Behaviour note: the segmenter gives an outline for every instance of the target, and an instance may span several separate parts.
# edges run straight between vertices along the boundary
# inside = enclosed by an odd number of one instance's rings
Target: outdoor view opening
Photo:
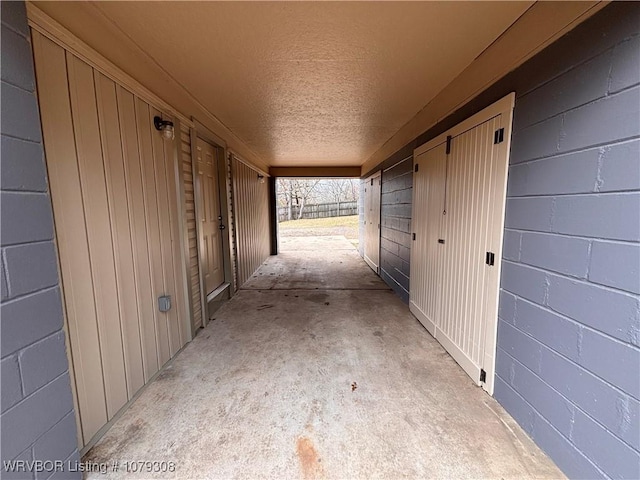
[[[359,195],[360,183],[359,179],[320,179],[298,178],[278,178],[276,183],[278,230],[278,241],[281,251],[295,250],[295,237],[337,237],[348,240],[357,250],[359,239]]]

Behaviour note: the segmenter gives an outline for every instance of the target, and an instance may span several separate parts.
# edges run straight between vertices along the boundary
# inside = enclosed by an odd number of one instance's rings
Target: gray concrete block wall
[[[412,156],[409,156],[382,171],[381,200],[381,238],[380,261],[380,276],[398,295],[404,302],[408,303],[409,299],[410,254],[411,240],[412,180],[413,167]]]
[[[572,45],[580,54],[562,56],[567,63],[539,85],[517,91],[508,188],[501,303],[498,338],[496,397],[570,478],[640,478],[640,297],[640,93],[639,40],[640,10],[637,5],[613,5],[577,28],[590,31],[594,42]],[[636,32],[615,28],[627,18],[636,18]],[[553,45],[540,55],[547,58],[555,54]]]
[[[640,53],[640,3],[612,3],[377,166],[386,170],[421,145],[508,94],[516,91],[501,282],[495,397],[537,443],[570,478],[640,478]],[[405,197],[390,197],[383,211],[393,215],[404,210]],[[396,279],[383,275],[383,279],[393,287]],[[382,240],[393,251],[391,237]]]
[[[1,2],[1,29],[2,47],[1,90],[2,100],[0,200],[1,204],[0,271],[2,283],[2,297],[0,305],[1,361],[1,436],[2,478],[80,478],[79,472],[33,471],[11,472],[6,469],[5,461],[17,460],[34,461],[70,461],[78,458],[75,418],[65,345],[62,306],[55,246],[51,202],[48,192],[30,43],[24,2]]]

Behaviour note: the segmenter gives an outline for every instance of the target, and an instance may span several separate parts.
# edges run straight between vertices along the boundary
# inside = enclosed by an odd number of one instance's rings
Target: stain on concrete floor
[[[563,478],[562,474],[497,403],[473,383],[391,291],[366,288],[380,280],[357,255],[342,265],[327,261],[317,266],[324,277],[352,285],[351,290],[242,289],[216,313],[216,320],[208,325],[142,394],[84,459],[94,461],[138,461],[175,462],[175,472],[126,475],[121,471],[108,473],[107,478],[323,478],[352,479],[387,478]],[[283,277],[300,278],[301,259],[279,262]],[[106,476],[90,473],[89,478],[102,479]],[[363,289],[352,282],[360,277]],[[314,238],[314,246],[323,242]]]
[[[310,479],[323,478],[324,474],[321,463],[321,459],[318,455],[312,442],[308,437],[300,437],[297,441],[297,454],[300,464],[302,477],[305,479]]]

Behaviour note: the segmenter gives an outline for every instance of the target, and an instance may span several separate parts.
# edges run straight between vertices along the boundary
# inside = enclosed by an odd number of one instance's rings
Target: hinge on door
[[[494,134],[494,144],[498,144],[503,142],[504,140],[504,128],[499,128],[501,129],[496,130]]]
[[[374,182],[373,184],[374,180],[372,178],[371,180],[371,184],[373,187]]]
[[[486,371],[483,369],[481,369],[480,372],[480,382],[486,382]]]
[[[415,164],[414,168],[414,172],[418,172],[419,170],[419,164]]]
[[[414,242],[416,239],[416,233],[413,233],[412,236]]]
[[[495,254],[492,252],[486,252],[486,256],[485,263],[490,266],[493,266],[495,262]]]
[[[446,152],[447,156],[449,153],[450,155],[451,149],[452,136],[448,135],[446,139]]]

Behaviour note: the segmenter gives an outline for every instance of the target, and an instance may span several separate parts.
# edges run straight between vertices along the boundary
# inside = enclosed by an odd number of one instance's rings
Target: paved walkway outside
[[[176,471],[154,475],[158,478],[307,478],[364,479],[435,478],[563,478],[561,473],[493,399],[474,384],[410,313],[408,309],[367,266],[344,237],[292,239],[296,247],[268,260],[237,295],[217,312],[216,317],[147,389],[84,459],[92,461],[174,461]],[[108,478],[125,477],[123,471],[108,474]],[[154,476],[146,473],[132,477],[143,478]],[[88,478],[106,478],[97,473]]]

